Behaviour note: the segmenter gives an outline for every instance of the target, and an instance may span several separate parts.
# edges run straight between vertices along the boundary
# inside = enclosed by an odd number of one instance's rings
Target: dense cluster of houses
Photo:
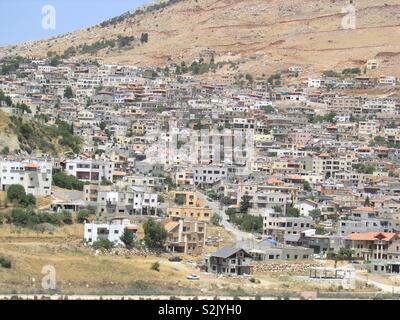
[[[175,74],[173,70],[87,63],[63,63],[53,67],[45,60],[29,60],[19,65],[15,72],[0,77],[0,89],[15,102],[27,104],[32,112],[22,115],[50,125],[60,119],[72,125],[74,135],[83,139],[82,151],[78,154],[60,155],[59,159],[33,158],[27,154],[5,155],[0,161],[0,190],[5,191],[11,184],[21,184],[29,194],[55,197],[52,192],[52,176],[59,171],[86,183],[79,199],[54,199],[53,210],[78,210],[86,206],[95,207],[99,222],[85,224],[85,239],[90,243],[102,236],[117,241],[124,227],[136,230],[128,221],[131,216],[155,216],[162,221],[168,233],[166,249],[171,252],[201,255],[207,239],[207,226],[228,209],[239,211],[245,196],[249,202],[248,215],[262,218],[262,240],[249,243],[238,241],[235,247],[222,248],[206,258],[207,268],[213,273],[242,274],[251,272],[251,261],[290,260],[312,259],[317,255],[323,258],[342,249],[354,250],[354,259],[366,260],[375,272],[399,273],[400,251],[400,96],[392,95],[347,94],[341,89],[397,87],[397,78],[384,76],[373,79],[366,76],[355,76],[350,79],[310,78],[296,84],[272,86],[265,81],[243,88],[231,83],[204,83],[192,76]],[[22,110],[0,101],[0,111],[21,115]],[[379,66],[370,61],[367,70],[375,70]],[[206,200],[198,194],[214,195]]]

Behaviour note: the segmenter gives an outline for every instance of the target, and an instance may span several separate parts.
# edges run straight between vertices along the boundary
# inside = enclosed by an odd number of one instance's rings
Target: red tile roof
[[[387,241],[391,241],[393,238],[397,237],[397,233],[374,232],[369,232],[365,233],[356,233],[349,235],[344,239],[346,240],[371,241],[382,239],[381,240]]]

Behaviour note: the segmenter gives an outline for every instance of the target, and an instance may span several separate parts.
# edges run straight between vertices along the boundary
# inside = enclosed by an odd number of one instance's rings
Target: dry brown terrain
[[[357,28],[353,30],[343,30],[341,22],[344,16],[342,9],[349,2],[344,0],[190,0],[182,0],[163,9],[137,15],[132,18],[128,18],[117,24],[104,27],[98,26],[74,32],[61,37],[0,49],[0,56],[19,53],[26,56],[45,57],[50,50],[62,54],[67,47],[89,44],[102,39],[116,39],[119,35],[140,37],[141,33],[149,32],[149,42],[144,44],[135,43],[134,48],[128,50],[104,49],[96,53],[93,57],[107,63],[113,63],[147,65],[164,65],[168,62],[193,61],[206,49],[215,51],[215,61],[233,61],[239,64],[236,72],[249,72],[255,75],[269,74],[292,65],[302,65],[305,69],[305,75],[311,75],[322,70],[331,69],[341,70],[347,67],[363,67],[368,59],[378,57],[381,61],[381,67],[374,73],[400,75],[400,44],[398,40],[400,35],[400,5],[399,0],[376,1],[372,0],[354,1],[357,17]],[[219,74],[233,71],[226,66],[213,75],[214,79]]]
[[[335,289],[328,285],[321,285],[299,280],[293,275],[287,274],[274,274],[262,272],[256,272],[254,276],[260,283],[253,283],[244,278],[218,278],[214,275],[205,273],[194,267],[192,261],[201,260],[201,257],[185,257],[182,263],[169,262],[167,253],[160,256],[121,256],[95,255],[92,250],[81,245],[83,225],[76,225],[60,228],[53,232],[38,232],[2,225],[0,229],[0,255],[9,258],[12,262],[12,269],[0,268],[0,293],[8,294],[17,293],[49,293],[41,288],[42,268],[47,265],[54,266],[56,271],[57,293],[66,294],[128,294],[137,295],[141,294],[200,295],[260,295],[267,296],[275,292],[295,292],[319,290],[330,291]],[[194,272],[200,276],[200,281],[188,281],[185,276]],[[160,272],[155,271],[150,268],[154,262],[160,262]]]

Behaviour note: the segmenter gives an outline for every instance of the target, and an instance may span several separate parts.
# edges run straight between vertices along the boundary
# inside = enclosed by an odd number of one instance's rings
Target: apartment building
[[[321,154],[317,157],[314,157],[312,163],[312,173],[315,175],[322,175],[326,178],[335,177],[337,173],[345,171],[353,171],[353,166],[359,162],[358,157],[353,153],[349,153],[344,155],[334,156],[327,154]]]
[[[65,171],[67,175],[73,176],[80,180],[85,181],[92,182],[96,182],[100,183],[104,179],[109,181],[113,181],[114,163],[105,161],[89,159],[75,159],[73,160],[67,160],[65,163]]]
[[[377,273],[383,273],[400,274],[400,239],[398,233],[380,232],[368,232],[366,233],[354,233],[344,238],[344,246],[349,249],[354,250],[356,258],[360,258],[371,263],[371,271]]]
[[[227,177],[228,172],[227,168],[216,166],[203,166],[199,167],[195,167],[193,170],[193,179],[195,184],[198,185],[207,185],[216,183]]]
[[[363,121],[359,122],[358,133],[359,138],[366,138],[374,136],[378,133],[379,127],[378,123],[374,120],[369,120],[367,121]]]
[[[250,202],[254,210],[267,209],[273,209],[279,207],[284,214],[288,207],[292,202],[292,196],[290,193],[286,193],[277,191],[269,190],[261,190],[253,194],[251,201]]]
[[[49,161],[32,160],[22,161],[16,161],[0,160],[0,191],[8,191],[9,186],[17,184],[23,186],[27,194],[31,194],[35,196],[47,196],[51,195],[52,174],[53,164]]]
[[[346,236],[355,233],[378,232],[392,232],[395,227],[394,222],[390,219],[379,218],[375,209],[367,207],[360,207],[352,210],[350,214],[346,215],[345,217],[338,221],[337,226],[337,236]]]
[[[183,218],[195,219],[201,221],[210,221],[213,215],[213,211],[211,208],[205,207],[203,202],[198,197],[196,192],[184,191],[177,191],[171,193],[172,203],[168,206],[167,211],[167,215],[172,218],[176,220]]]
[[[282,215],[278,213],[272,212],[268,212],[264,215],[263,222],[263,234],[271,237],[275,240],[279,242],[283,242],[287,244],[297,244],[303,231],[309,230],[314,228],[314,223],[312,218],[308,217],[290,217]]]
[[[201,221],[185,219],[180,219],[177,221],[170,221],[164,225],[167,232],[167,237],[165,245],[167,251],[173,253],[180,253],[197,255],[201,254],[203,249],[205,245],[206,234],[207,230],[207,224]]]
[[[143,215],[156,215],[159,206],[158,199],[158,195],[145,187],[133,186],[129,186],[122,189],[115,186],[108,186],[86,185],[84,187],[85,202],[86,200],[89,204],[96,207],[99,215],[104,216]]]
[[[124,245],[120,238],[123,234],[126,228],[130,232],[136,235],[137,230],[137,226],[130,223],[129,219],[114,218],[116,219],[112,219],[107,223],[90,222],[84,224],[84,241],[91,245],[95,242],[99,240],[108,240],[112,242],[117,245]]]

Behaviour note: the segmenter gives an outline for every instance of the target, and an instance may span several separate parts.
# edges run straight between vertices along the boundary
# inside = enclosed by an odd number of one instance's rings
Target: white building
[[[116,218],[107,223],[99,223],[93,222],[84,224],[84,241],[92,245],[95,242],[99,240],[104,240],[106,239],[113,242],[117,245],[123,245],[123,243],[120,239],[126,229],[136,235],[137,230],[137,226],[130,223],[129,219],[124,219]]]
[[[227,168],[215,166],[200,166],[202,167],[198,167],[194,168],[193,173],[193,179],[195,184],[213,184],[222,180],[226,178],[227,176]]]
[[[114,164],[115,163],[95,160],[91,160],[76,159],[72,160],[66,160],[65,170],[66,174],[73,176],[80,180],[86,181],[97,182],[101,182],[103,178],[111,181],[113,180]]]
[[[14,161],[0,160],[0,191],[6,191],[12,185],[22,185],[24,188],[26,193],[36,196],[47,196],[51,194],[52,172],[52,162],[44,161]]]

